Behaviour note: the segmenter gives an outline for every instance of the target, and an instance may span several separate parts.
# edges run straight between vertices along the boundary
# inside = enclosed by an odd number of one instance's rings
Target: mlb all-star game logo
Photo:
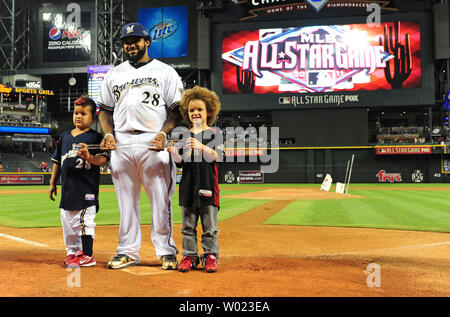
[[[242,46],[226,51],[222,55],[223,59],[242,68],[243,71],[252,71],[256,77],[263,79],[264,75],[280,77],[280,82],[289,84],[292,86],[285,85],[284,90],[298,91],[299,89],[309,92],[318,92],[333,91],[345,89],[353,89],[353,82],[370,82],[370,77],[376,70],[386,68],[386,62],[395,57],[385,51],[384,47],[370,38],[346,25],[320,25],[318,26],[309,26],[260,30],[259,40],[248,41]],[[359,47],[355,47],[352,42],[345,40],[354,36],[359,36],[361,40]]]

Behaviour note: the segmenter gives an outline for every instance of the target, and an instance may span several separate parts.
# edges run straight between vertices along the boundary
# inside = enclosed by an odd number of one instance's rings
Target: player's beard
[[[124,52],[126,56],[127,59],[133,62],[137,62],[138,61],[145,55],[147,48],[145,45],[142,49],[140,48],[138,48],[138,51],[135,56],[134,54],[133,56],[128,53],[129,52]]]

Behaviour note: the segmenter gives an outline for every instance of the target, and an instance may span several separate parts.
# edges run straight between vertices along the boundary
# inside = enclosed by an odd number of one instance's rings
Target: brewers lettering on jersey
[[[138,78],[140,79],[135,79],[120,86],[116,85],[113,87],[114,101],[118,102],[119,101],[122,94],[122,91],[127,89],[134,88],[139,88],[144,85],[149,85],[159,89],[160,85],[157,79],[155,78]],[[156,99],[157,102],[155,104],[151,103],[155,106],[159,105],[159,98],[160,98],[159,94],[157,94]],[[147,95],[147,98],[142,102],[148,103],[148,99],[149,95]]]

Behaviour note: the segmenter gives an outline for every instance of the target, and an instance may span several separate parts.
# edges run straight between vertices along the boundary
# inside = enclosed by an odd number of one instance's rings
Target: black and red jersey
[[[197,153],[193,150],[189,159],[184,159],[178,166],[182,166],[182,176],[179,188],[179,205],[187,207],[198,207],[210,205],[216,206],[220,208],[219,195],[219,187],[218,162],[209,160],[205,157],[204,153]],[[196,134],[187,130],[191,137],[195,138],[205,145],[215,150],[222,159],[223,152],[223,139],[221,134],[215,129],[211,127],[201,132]],[[182,157],[186,149],[182,148],[179,153]]]

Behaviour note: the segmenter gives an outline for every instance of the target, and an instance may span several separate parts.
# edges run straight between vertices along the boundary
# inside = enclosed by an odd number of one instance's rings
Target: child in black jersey
[[[64,264],[67,267],[81,267],[92,266],[96,264],[93,254],[93,244],[95,224],[94,220],[99,208],[98,199],[100,176],[100,166],[106,163],[109,158],[109,154],[98,149],[89,151],[87,145],[91,144],[98,145],[103,138],[101,134],[89,128],[95,120],[96,106],[94,101],[86,96],[82,96],[74,102],[73,121],[75,128],[62,134],[59,139],[56,149],[51,159],[54,163],[50,182],[49,195],[50,199],[54,201],[53,195],[57,195],[57,182],[61,175],[61,199],[60,204],[63,233],[67,254]]]
[[[219,251],[217,217],[220,206],[219,201],[219,194],[217,162],[222,161],[223,149],[222,134],[212,127],[220,108],[220,103],[216,94],[208,89],[197,86],[185,91],[180,102],[180,113],[185,121],[189,123],[190,129],[182,133],[184,146],[180,152],[179,146],[169,146],[169,150],[175,162],[182,166],[182,177],[179,189],[179,203],[181,207],[182,215],[183,257],[178,268],[180,272],[186,272],[198,265],[201,261],[206,272],[216,272]],[[199,259],[197,244],[197,233],[196,229],[199,217],[203,228],[202,245],[204,252]]]

